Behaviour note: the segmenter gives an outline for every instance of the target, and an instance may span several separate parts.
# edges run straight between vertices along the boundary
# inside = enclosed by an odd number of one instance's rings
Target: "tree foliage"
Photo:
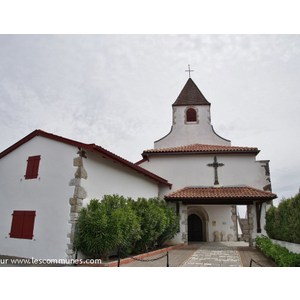
[[[273,206],[267,211],[266,216],[266,222],[265,229],[268,234],[269,237],[275,239],[276,232],[275,229],[275,215],[276,207]]]
[[[266,216],[266,224],[265,229],[269,237],[275,239],[295,243],[300,243],[300,194],[298,194],[294,197],[281,201],[277,208],[272,207],[267,211]]]

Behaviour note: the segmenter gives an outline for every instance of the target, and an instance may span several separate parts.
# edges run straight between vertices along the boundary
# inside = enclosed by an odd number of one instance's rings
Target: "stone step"
[[[240,218],[239,220],[241,229],[242,231],[242,236],[241,240],[246,241],[244,242],[249,242],[250,238],[250,232],[251,226],[247,223],[249,223],[249,220],[247,219],[242,219]]]

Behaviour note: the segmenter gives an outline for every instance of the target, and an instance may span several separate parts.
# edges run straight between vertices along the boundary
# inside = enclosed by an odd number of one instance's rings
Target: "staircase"
[[[244,241],[249,242],[250,236],[250,227],[248,223],[248,219],[246,218],[242,218],[238,217],[238,220],[241,228],[242,234],[241,240]]]

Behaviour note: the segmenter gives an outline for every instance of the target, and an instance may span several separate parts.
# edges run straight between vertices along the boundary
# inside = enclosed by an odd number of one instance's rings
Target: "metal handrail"
[[[252,262],[253,262],[260,266],[261,267],[265,267],[265,266],[257,262],[253,259],[251,257],[250,263],[250,267],[252,267]]]

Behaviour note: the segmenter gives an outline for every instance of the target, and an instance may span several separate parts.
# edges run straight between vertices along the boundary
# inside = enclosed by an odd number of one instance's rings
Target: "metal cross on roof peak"
[[[189,78],[191,78],[190,73],[191,72],[195,71],[194,70],[190,70],[190,65],[188,65],[188,70],[185,70],[185,72],[189,72]]]

